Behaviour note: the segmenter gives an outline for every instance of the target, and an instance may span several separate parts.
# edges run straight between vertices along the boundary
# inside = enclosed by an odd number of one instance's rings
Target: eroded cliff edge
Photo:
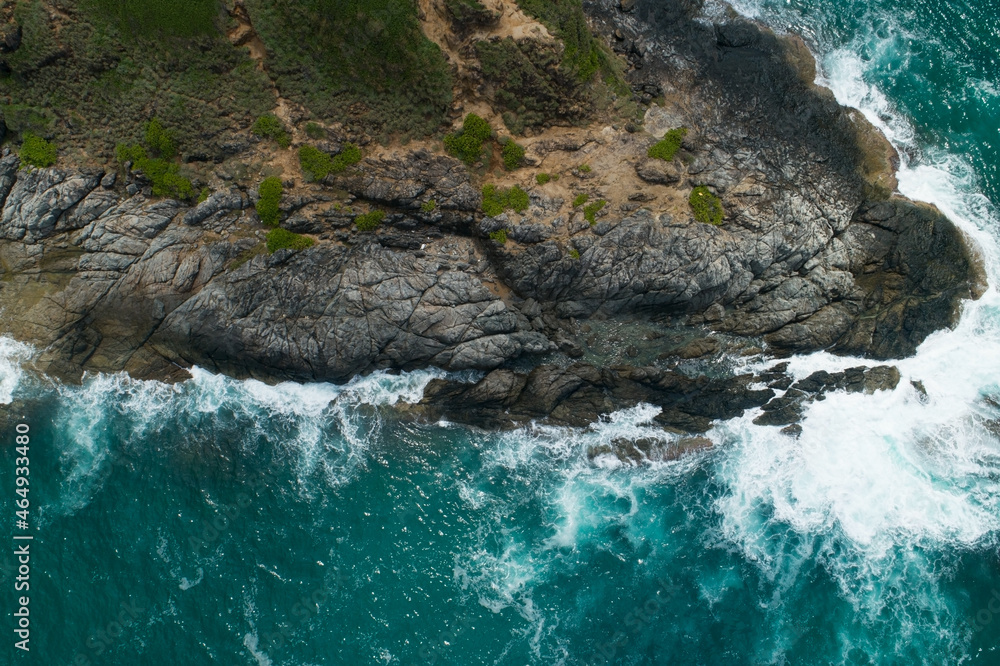
[[[265,252],[253,189],[220,180],[211,197],[194,207],[152,197],[142,174],[91,169],[19,169],[19,159],[8,151],[0,162],[0,243],[2,330],[43,349],[37,361],[47,373],[74,378],[84,371],[126,371],[140,378],[178,378],[190,364],[240,377],[341,381],[376,368],[495,369],[523,356],[554,353],[580,357],[596,345],[589,323],[625,316],[639,322],[669,320],[702,330],[762,340],[767,353],[825,349],[884,360],[909,355],[929,333],[953,323],[963,300],[981,294],[983,276],[972,250],[957,228],[936,209],[894,195],[894,151],[858,112],[838,106],[828,91],[813,86],[814,64],[800,40],[778,37],[743,19],[707,20],[691,3],[645,0],[629,3],[608,0],[584,4],[596,30],[628,63],[626,81],[646,110],[645,123],[580,122],[572,108],[556,111],[556,121],[525,130],[526,168],[509,173],[464,165],[431,141],[365,147],[366,157],[353,168],[310,185],[299,182],[283,201],[283,228],[315,238],[310,249]],[[677,385],[664,371],[615,370],[611,375],[563,368],[548,386],[616,396],[622,381]],[[501,110],[488,107],[496,82],[475,69],[458,74],[457,117],[475,109],[500,124]],[[481,211],[483,182],[521,186],[531,195],[528,210],[487,217]],[[694,221],[685,201],[694,186],[706,186],[720,197],[726,215],[720,227]],[[774,393],[752,391],[747,377],[736,386],[706,388],[728,412],[765,403]],[[683,159],[650,163],[645,152],[668,128],[687,127]],[[507,385],[513,393],[490,395],[497,404],[518,399],[524,388],[523,376],[505,370],[484,387]],[[545,44],[546,34],[530,33],[517,16],[492,38]],[[607,202],[590,223],[572,200],[582,194]],[[369,208],[387,213],[375,231],[360,231],[354,221]],[[470,37],[458,33],[444,36],[460,55]],[[348,131],[329,128],[332,144],[354,139]],[[561,180],[537,184],[539,172],[563,173]],[[603,400],[594,414],[622,406],[621,401]],[[712,342],[680,357],[717,352]],[[650,400],[651,391],[628,390],[623,395]],[[457,395],[436,384],[444,403]],[[647,346],[664,348],[654,336]]]

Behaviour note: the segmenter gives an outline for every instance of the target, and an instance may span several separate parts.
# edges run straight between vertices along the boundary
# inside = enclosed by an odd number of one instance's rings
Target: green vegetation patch
[[[536,175],[536,183],[539,185],[544,185],[552,180],[552,176],[547,173],[540,173]]]
[[[318,124],[314,122],[308,122],[305,128],[305,131],[308,137],[315,140],[320,140],[326,138],[326,130]]]
[[[45,168],[55,164],[57,157],[57,148],[55,144],[47,141],[43,138],[31,133],[25,133],[19,155],[21,161],[19,166],[22,168],[29,166],[40,168]]]
[[[689,198],[689,203],[692,209],[695,219],[700,222],[717,226],[722,224],[723,216],[724,213],[720,199],[704,186],[699,186],[694,188]]]
[[[682,127],[671,130],[666,133],[664,138],[649,148],[647,153],[649,158],[660,159],[667,161],[671,161],[679,150],[681,148],[682,142],[687,133],[687,129]]]
[[[194,197],[194,187],[190,180],[180,174],[180,166],[174,162],[170,162],[165,159],[156,157],[150,157],[143,146],[136,144],[120,144],[116,150],[117,159],[121,164],[131,162],[133,170],[140,171],[150,180],[152,192],[154,196],[187,200]]]
[[[399,132],[426,135],[434,133],[443,123],[452,99],[452,76],[441,50],[423,34],[417,15],[417,2],[397,0],[246,0],[245,4],[255,29],[267,49],[266,65],[282,96],[302,105],[324,121],[344,122],[375,135]]]
[[[189,160],[210,161],[226,158],[233,131],[246,128],[256,116],[274,107],[273,89],[266,73],[258,69],[245,49],[233,45],[219,28],[221,4],[216,0],[20,0],[9,3],[23,34],[20,49],[2,57],[9,70],[0,83],[0,105],[9,128],[17,132],[30,131],[56,142],[62,151],[83,152],[93,159],[113,161],[116,143],[147,144],[153,158],[165,145],[147,141],[148,120],[155,115],[163,128],[171,128],[174,151]],[[159,156],[170,160],[168,149]]]
[[[422,212],[426,213],[430,213],[435,210],[437,205],[435,200],[432,199],[425,202],[421,205]]]
[[[166,129],[158,118],[154,117],[146,126],[144,137],[146,144],[155,155],[166,160],[172,160],[176,155],[177,149],[173,131]]]
[[[579,172],[586,174],[588,174],[592,172],[592,167],[588,164],[581,164],[577,168]]]
[[[497,243],[502,245],[506,243],[507,239],[507,229],[501,229],[489,233],[489,238]]]
[[[512,139],[508,139],[503,145],[502,156],[504,164],[504,168],[508,171],[514,171],[522,165],[525,155],[525,149]]]
[[[607,202],[603,200],[599,200],[584,207],[584,214],[585,218],[592,227],[596,222],[596,214],[606,206]]]
[[[516,41],[510,38],[476,42],[475,46],[484,77],[503,116],[504,121],[510,131],[516,134],[524,133],[525,128],[542,126],[552,122],[579,121],[585,118],[592,106],[590,93],[585,85],[574,75],[561,67],[559,52],[555,46],[534,40]]]
[[[602,62],[602,53],[597,42],[592,33],[583,10],[581,0],[517,0],[518,6],[529,15],[540,21],[556,36],[564,42],[564,49],[562,64],[565,69],[582,81],[588,80],[600,69]]]
[[[333,169],[333,158],[328,154],[318,149],[311,145],[306,144],[299,147],[299,159],[302,170],[308,181],[319,181],[326,177]]]
[[[219,18],[220,8],[218,0],[81,0],[81,5],[90,12],[98,14],[116,27],[123,34],[135,39],[148,39],[175,36],[191,37],[210,33],[216,30],[215,22]]]
[[[383,221],[386,215],[384,211],[379,210],[375,210],[364,214],[358,215],[355,219],[356,228],[360,231],[365,232],[369,232],[373,231],[379,227]]]
[[[445,6],[454,23],[461,25],[472,25],[493,23],[499,19],[499,15],[495,12],[489,10],[477,0],[445,0]]]
[[[332,169],[332,173],[342,173],[349,167],[359,163],[363,157],[362,152],[359,147],[352,143],[345,143],[340,153],[333,158]]]
[[[573,207],[578,207],[584,205],[589,199],[589,195],[585,193],[582,193],[575,197],[572,203]]]
[[[470,113],[464,118],[462,131],[449,134],[444,137],[444,144],[447,151],[467,164],[472,165],[481,158],[484,143],[492,137],[492,129],[487,121],[474,113]]]
[[[258,188],[259,199],[256,204],[256,210],[263,224],[267,226],[274,227],[278,225],[280,217],[280,203],[283,193],[283,186],[281,180],[276,177],[270,177],[263,180]]]
[[[289,148],[291,140],[287,130],[281,120],[272,114],[264,114],[257,118],[251,129],[252,133],[263,138],[269,138],[275,141],[282,148]]]
[[[266,236],[266,245],[268,252],[273,253],[279,250],[286,249],[296,250],[297,251],[306,249],[314,245],[314,239],[290,231],[283,228],[275,228],[268,232]]]
[[[513,210],[520,213],[527,209],[530,203],[529,195],[521,188],[515,185],[508,189],[498,188],[492,184],[488,184],[483,187],[482,192],[483,199],[482,210],[487,216],[494,217],[501,214],[506,210]]]
[[[575,260],[579,260],[581,255],[580,254],[579,250],[575,248],[574,248],[570,250],[569,254],[571,258]]]

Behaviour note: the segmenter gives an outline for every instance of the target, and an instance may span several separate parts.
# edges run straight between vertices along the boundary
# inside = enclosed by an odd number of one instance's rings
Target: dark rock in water
[[[823,400],[828,391],[843,390],[849,393],[862,393],[871,394],[878,391],[895,389],[900,380],[900,374],[897,368],[890,366],[877,366],[872,368],[862,367],[849,368],[843,372],[833,373],[818,371],[795,383],[781,397],[775,398],[762,407],[762,414],[754,419],[754,423],[761,425],[784,425],[793,424],[801,419],[806,401]],[[771,380],[772,385],[777,384],[778,380],[772,380],[778,368],[785,369],[788,364],[780,364],[757,378],[763,380]]]
[[[802,432],[802,426],[798,424],[793,424],[782,428],[780,432],[794,438],[798,438]]]
[[[673,353],[683,359],[694,359],[718,353],[721,348],[719,341],[712,338],[701,338],[692,341],[674,351]]]
[[[526,375],[505,370],[495,370],[474,385],[446,380],[434,380],[427,387],[423,400],[408,409],[412,414],[433,420],[445,418],[486,428],[509,427],[541,419],[551,423],[578,427],[593,423],[601,416],[642,402],[660,406],[663,410],[655,420],[663,426],[686,432],[705,432],[714,420],[732,418],[751,408],[760,406],[775,396],[772,390],[751,390],[752,377],[748,375],[724,379],[693,378],[677,373],[651,368],[622,367],[600,370],[589,364],[577,363],[565,368],[552,365],[539,366]]]
[[[672,442],[664,439],[650,438],[642,438],[633,440],[621,438],[613,440],[610,445],[601,445],[589,448],[587,453],[589,458],[593,459],[603,455],[615,455],[621,462],[636,465],[654,462],[665,462],[678,459],[683,456],[712,448],[713,442],[705,437],[685,437]]]

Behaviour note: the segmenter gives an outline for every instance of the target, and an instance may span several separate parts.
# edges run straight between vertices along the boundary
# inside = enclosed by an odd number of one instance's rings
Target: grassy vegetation
[[[423,35],[417,17],[417,3],[400,0],[246,0],[245,4],[255,28],[267,48],[267,67],[283,96],[303,105],[322,120],[346,122],[374,134],[400,132],[418,135],[432,134],[440,127],[451,102],[452,81],[450,71],[440,49]]]
[[[475,46],[484,77],[491,87],[496,104],[502,111],[505,124],[512,133],[521,134],[528,127],[538,127],[554,121],[582,120],[592,105],[588,90],[578,78],[562,68],[558,50],[547,44],[531,40],[517,42],[509,37],[502,40],[478,41]]]
[[[308,137],[314,140],[321,140],[327,137],[326,130],[321,126],[314,122],[308,122],[305,128],[305,131]]]
[[[694,188],[689,198],[689,203],[692,209],[695,219],[700,222],[717,226],[722,224],[723,216],[724,212],[721,204],[721,200],[716,196],[706,187],[699,186]]]
[[[172,160],[176,155],[177,150],[173,132],[165,128],[159,119],[154,117],[146,126],[145,133],[145,143],[154,154],[166,160]]]
[[[584,216],[591,226],[595,225],[596,221],[596,214],[605,207],[607,202],[603,200],[599,200],[584,207]]]
[[[287,130],[281,120],[271,113],[260,115],[254,123],[251,129],[252,133],[263,138],[273,139],[282,148],[288,148],[292,142]]]
[[[579,260],[581,255],[578,249],[574,248],[569,251],[569,253],[570,257],[575,260]]]
[[[506,229],[501,229],[489,233],[489,238],[499,244],[505,244],[507,240],[507,233]]]
[[[444,137],[444,144],[447,151],[467,164],[472,165],[481,158],[484,143],[492,137],[492,129],[488,122],[474,113],[470,113],[464,118],[462,131],[449,134]]]
[[[312,238],[298,234],[292,232],[282,228],[274,228],[266,235],[266,245],[268,252],[273,253],[281,249],[303,250],[313,246],[315,242]]]
[[[585,204],[589,199],[589,195],[585,193],[582,193],[575,197],[572,203],[573,207],[579,207]]]
[[[489,10],[477,0],[445,0],[445,6],[453,20],[456,24],[467,25],[490,23],[499,18],[497,14]]]
[[[270,177],[263,180],[258,188],[259,199],[256,204],[256,210],[263,224],[272,227],[277,227],[280,217],[280,203],[283,192],[283,186],[281,180],[276,177]]]
[[[592,167],[588,164],[582,164],[577,167],[578,171],[582,173],[587,174],[592,172]]]
[[[487,216],[494,217],[501,214],[506,210],[513,210],[520,213],[527,209],[530,203],[528,194],[522,189],[515,185],[508,189],[497,188],[494,184],[488,184],[483,187],[482,192],[483,199],[482,210]]]
[[[209,187],[204,187],[201,191],[197,200],[199,204],[207,200],[211,193]]]
[[[151,157],[144,146],[137,144],[119,144],[116,150],[116,156],[119,163],[123,164],[130,162],[133,170],[141,172],[151,183],[152,195],[160,197],[168,197],[183,200],[194,198],[194,188],[190,179],[181,175],[180,166],[161,157]]]
[[[432,199],[425,202],[421,205],[422,212],[426,213],[430,213],[435,210],[437,205],[435,200]]]
[[[20,160],[20,168],[31,166],[39,168],[45,168],[55,164],[57,157],[57,150],[56,145],[32,133],[25,133],[19,154]]]
[[[687,128],[679,128],[668,131],[665,135],[664,138],[649,148],[647,154],[649,158],[660,159],[667,161],[671,161],[679,150],[681,148],[682,142],[687,133]]]
[[[539,185],[544,185],[552,180],[552,176],[547,173],[540,173],[536,175],[536,183]]]
[[[363,157],[362,152],[359,147],[352,143],[345,143],[340,153],[333,158],[332,169],[332,173],[342,173],[349,167],[359,163]]]
[[[563,41],[565,47],[562,66],[582,81],[589,80],[602,66],[602,53],[597,42],[593,36],[583,11],[581,0],[517,0],[518,6],[528,14],[543,23],[549,30]]]
[[[100,15],[115,26],[124,35],[136,40],[143,40],[161,37],[180,36],[189,37],[211,33],[216,29],[215,24],[219,17],[220,7],[217,0],[83,0],[79,3],[85,9]]]
[[[318,149],[311,145],[306,144],[299,147],[299,159],[301,168],[307,180],[312,182],[321,180],[327,176],[333,169],[333,158],[328,154]]]
[[[380,210],[375,210],[364,214],[358,215],[355,219],[356,228],[360,231],[369,232],[373,231],[379,227],[385,218],[385,212]]]
[[[226,154],[224,148],[229,130],[246,128],[253,119],[273,106],[274,100],[267,75],[256,68],[245,50],[234,46],[218,28],[220,5],[216,0],[78,0],[20,0],[13,4],[15,17],[23,32],[21,48],[3,58],[11,72],[0,77],[0,111],[14,132],[30,131],[55,141],[63,150],[78,149],[97,159],[113,159],[116,143],[138,144],[146,139],[147,122],[154,114],[164,127],[173,127],[175,151],[187,159],[210,160]],[[49,12],[56,5],[61,12]]]
[[[525,149],[509,137],[503,145],[502,152],[504,167],[507,171],[514,171],[522,165],[525,155]]]

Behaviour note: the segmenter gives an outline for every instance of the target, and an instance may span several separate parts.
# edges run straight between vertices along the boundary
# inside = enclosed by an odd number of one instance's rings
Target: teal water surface
[[[1000,664],[1000,551],[1000,295],[993,288],[968,308],[956,330],[935,335],[899,367],[903,377],[897,390],[874,395],[834,394],[808,408],[799,440],[751,423],[754,414],[721,424],[709,434],[716,447],[674,462],[632,467],[587,452],[618,437],[650,436],[656,410],[645,406],[622,412],[586,431],[537,427],[497,435],[446,424],[414,425],[399,417],[392,404],[417,398],[434,373],[376,374],[345,386],[244,383],[200,371],[176,387],[115,376],[89,377],[78,387],[59,386],[28,370],[31,349],[0,339],[0,480],[0,509],[9,517],[0,533],[0,601],[7,619],[0,664],[201,664],[298,666],[334,664]],[[998,193],[1000,23],[994,5],[933,1],[764,1],[736,3],[738,9],[774,26],[802,32],[818,55],[824,83],[882,127],[902,152],[901,190],[940,205],[981,244],[992,284],[1000,266],[994,206]],[[15,650],[15,485],[15,423],[30,427],[31,652]],[[818,354],[790,360],[794,375],[849,367],[859,362]],[[743,371],[763,361],[732,360]]]

